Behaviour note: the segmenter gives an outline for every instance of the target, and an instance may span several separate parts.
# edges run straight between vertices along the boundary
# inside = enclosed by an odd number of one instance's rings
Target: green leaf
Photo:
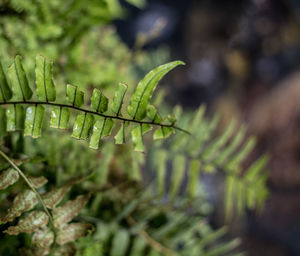
[[[173,161],[173,170],[171,184],[170,191],[170,195],[173,200],[177,194],[183,177],[185,169],[186,158],[182,155],[176,155]]]
[[[144,152],[144,146],[142,137],[144,134],[152,129],[152,126],[148,124],[139,124],[132,130],[131,135],[132,133],[132,140],[134,144],[134,150],[140,152]]]
[[[162,126],[155,130],[155,131],[153,135],[154,140],[164,139],[170,136],[170,135],[175,133],[175,131],[172,127],[168,127]]]
[[[158,67],[151,71],[140,81],[133,94],[130,100],[128,108],[128,114],[133,118],[137,120],[141,120],[145,118],[146,114],[147,107],[149,104],[153,93],[158,83],[163,77],[165,74],[174,68],[179,65],[184,65],[183,61],[174,61]]]
[[[83,92],[79,90],[77,86],[72,86],[74,85],[67,84],[67,93],[66,91],[67,97],[67,101],[73,105],[73,106],[80,107],[84,104],[84,94]]]
[[[4,108],[0,107],[0,121],[1,119],[0,126],[0,141],[6,134],[7,121],[6,114],[6,110]]]
[[[226,183],[225,200],[225,205],[226,219],[229,220],[232,218],[234,202],[235,198],[236,190],[236,180],[234,176],[230,175],[228,175],[226,179]]]
[[[161,123],[162,119],[158,113],[157,108],[156,110],[155,106],[151,105],[148,105],[147,108],[147,116],[152,122],[157,123]]]
[[[1,62],[0,60],[0,102],[4,102],[12,98],[12,94],[11,90],[7,82],[3,69]]]
[[[91,108],[95,111],[99,113],[105,113],[103,112],[107,111],[108,105],[108,98],[104,96],[100,90],[96,89],[94,89],[92,94],[91,101]]]
[[[115,137],[115,143],[118,144],[124,144],[125,142],[125,128],[126,124],[124,120],[121,124],[120,128],[118,132],[115,136],[114,139]]]
[[[48,221],[48,217],[46,213],[42,211],[31,211],[25,218],[20,220],[17,226],[11,226],[5,231],[4,232],[8,233],[10,235],[17,235],[22,232],[27,233],[31,233],[35,231],[40,227],[47,225]]]
[[[196,186],[200,183],[199,182],[200,162],[198,160],[194,159],[192,161],[191,159],[188,175],[189,173],[188,182],[188,193],[191,198],[195,197],[197,192],[198,187]]]
[[[167,151],[162,149],[161,149],[154,151],[154,160],[153,160],[155,164],[157,172],[157,184],[158,190],[160,195],[164,195],[165,191],[165,186],[166,170],[166,166],[168,155]]]
[[[25,128],[24,135],[27,136],[32,136],[33,138],[37,138],[41,136],[41,132],[43,119],[45,111],[44,107],[40,105],[35,105],[37,106],[31,106],[26,109]]]
[[[122,83],[120,83],[117,90],[116,90],[111,107],[112,112],[117,116],[120,116],[121,114],[121,109],[125,94],[127,90],[128,86],[126,84]]]
[[[14,99],[18,100],[22,100],[24,101],[29,100],[32,96],[33,93],[28,84],[27,78],[22,65],[21,60],[21,56],[16,56],[16,57],[13,64],[8,68],[7,72],[9,80],[13,93]]]
[[[109,171],[109,165],[114,155],[114,152],[115,148],[113,143],[105,143],[103,147],[101,160],[100,161],[98,166],[97,167],[96,171],[95,182],[100,185],[99,186],[103,185],[107,183],[107,179]]]
[[[13,105],[9,106],[6,110],[6,117],[7,131],[14,131],[19,130],[24,128],[24,107],[18,104],[17,105]]]
[[[116,234],[113,239],[112,243],[111,256],[124,256],[126,252],[129,245],[129,237],[130,239],[128,232],[125,230],[120,229]]]
[[[93,127],[93,131],[89,145],[89,147],[94,149],[98,149],[99,147],[100,142],[103,137],[110,135],[114,124],[113,120],[110,118],[97,117],[97,119]]]
[[[130,254],[134,256],[135,255],[139,256],[144,255],[144,251],[147,245],[147,242],[143,239],[139,237],[137,237],[134,241],[132,249],[131,248],[131,252]]]
[[[48,61],[43,57],[41,55],[37,55],[36,58],[36,66],[35,70],[36,78],[36,86],[37,86],[36,90],[37,96],[40,101],[47,101],[45,102],[51,101],[55,101],[56,97],[56,91],[52,78],[52,67],[53,63],[49,61]]]
[[[73,128],[72,138],[73,137],[77,139],[83,139],[83,140],[88,138],[90,134],[90,132],[92,128],[94,119],[93,115],[86,113],[85,114],[81,114],[77,115]]]
[[[64,107],[54,107],[52,111],[51,112],[50,123],[50,127],[55,128],[64,129],[68,129],[68,127],[70,116],[70,111],[68,108]]]
[[[5,189],[9,186],[13,184],[19,179],[19,175],[17,171],[12,168],[7,169],[9,170],[2,171],[1,175],[0,176],[0,190],[4,190]]]

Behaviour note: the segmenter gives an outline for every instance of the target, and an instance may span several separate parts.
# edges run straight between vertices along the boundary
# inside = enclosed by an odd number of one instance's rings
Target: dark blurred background
[[[148,34],[156,23],[162,24],[157,34],[144,45],[147,50],[164,45],[170,46],[172,59],[181,59],[187,63],[186,68],[173,73],[168,84],[168,100],[174,104],[179,102],[186,108],[192,109],[205,102],[211,110],[220,112],[225,124],[233,117],[248,123],[249,132],[258,136],[257,153],[269,152],[271,157],[269,182],[270,196],[263,211],[259,213],[250,213],[242,220],[236,220],[232,228],[232,234],[242,236],[243,246],[249,255],[268,255],[272,256],[291,255],[300,255],[300,71],[300,1],[296,0],[188,0],[148,0],[145,9],[138,9],[124,3],[129,11],[127,19],[114,22],[123,41],[131,47],[136,47],[136,37],[142,33]],[[212,221],[218,226],[218,214]]]

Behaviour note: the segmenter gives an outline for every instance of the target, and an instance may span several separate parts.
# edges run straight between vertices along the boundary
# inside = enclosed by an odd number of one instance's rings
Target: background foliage
[[[266,161],[265,156],[248,166],[243,162],[254,146],[254,139],[245,137],[245,128],[232,123],[222,134],[217,130],[218,118],[205,118],[203,106],[195,113],[183,112],[179,106],[172,109],[164,104],[163,94],[158,92],[153,102],[155,106],[160,108],[164,117],[171,113],[179,121],[175,124],[190,131],[191,136],[180,132],[163,142],[153,142],[149,135],[144,138],[147,154],[135,153],[133,148],[139,149],[140,141],[117,146],[109,139],[105,140],[99,151],[89,150],[85,142],[71,140],[67,132],[57,131],[49,128],[49,120],[43,121],[43,136],[37,140],[23,136],[22,130],[7,134],[6,127],[1,127],[1,149],[14,162],[20,164],[20,169],[29,177],[42,175],[49,181],[38,187],[38,192],[42,195],[54,188],[69,187],[57,209],[71,204],[78,195],[87,194],[91,197],[78,216],[80,208],[67,218],[68,222],[73,219],[74,223],[88,223],[85,230],[94,230],[94,232],[82,232],[68,243],[56,245],[50,253],[57,255],[156,255],[233,255],[241,240],[226,238],[226,228],[216,229],[209,224],[209,217],[213,209],[208,200],[205,185],[202,181],[203,176],[221,173],[226,177],[226,202],[228,219],[232,216],[237,208],[241,215],[246,208],[260,207],[267,195],[265,186],[266,176],[263,171]],[[54,61],[54,73],[57,97],[60,101],[66,92],[64,84],[71,83],[91,96],[93,88],[97,87],[111,99],[116,92],[118,83],[122,81],[129,84],[128,96],[132,93],[140,77],[139,72],[144,74],[154,67],[165,62],[168,58],[167,50],[161,49],[147,53],[138,48],[131,51],[120,41],[110,23],[112,19],[125,15],[124,11],[117,1],[77,1],[55,1],[2,1],[1,6],[0,29],[1,60],[5,76],[16,98],[16,78],[10,66],[16,54],[21,54],[24,58],[23,66],[31,88],[35,83],[38,97],[39,83],[34,74],[36,54],[41,54]],[[0,252],[10,255],[18,255],[20,251],[28,255],[42,255],[48,253],[48,249],[40,249],[32,246],[33,235],[22,233],[16,237],[2,234]],[[1,192],[1,217],[14,203],[13,199],[24,192],[27,184],[20,181]],[[41,134],[31,129],[37,120],[31,119],[27,109],[26,117],[29,134],[34,137]],[[10,168],[8,162],[1,158],[2,174]],[[68,92],[68,85],[67,92],[70,102],[76,102],[78,95]],[[0,230],[10,230],[11,226],[3,222]],[[139,7],[143,6],[143,1],[129,1]],[[10,117],[7,108],[0,118]],[[70,123],[76,123],[75,116],[72,112]],[[129,96],[123,101],[127,104],[130,100]],[[86,108],[89,102],[81,102]],[[28,209],[23,209],[21,213],[33,208],[34,205]],[[43,210],[40,204],[36,210]],[[67,229],[66,234],[70,236],[71,232]],[[152,121],[156,120],[157,116],[152,116]]]

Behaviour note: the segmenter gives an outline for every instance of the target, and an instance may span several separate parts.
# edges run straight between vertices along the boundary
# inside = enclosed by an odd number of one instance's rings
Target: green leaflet
[[[43,106],[39,105],[35,106],[31,106],[26,109],[25,128],[24,135],[27,136],[32,136],[33,138],[37,138],[41,136],[41,131],[44,114],[45,110]]]
[[[19,175],[17,171],[12,168],[7,169],[9,170],[2,171],[1,175],[0,176],[0,190],[4,190],[5,189],[9,186],[13,184],[19,179]]]
[[[170,136],[171,134],[175,133],[174,129],[171,127],[167,127],[161,126],[154,132],[153,136],[154,140],[156,140],[166,138]],[[147,117],[154,123],[158,123],[158,124],[162,122],[162,119],[158,113],[156,108],[152,105],[148,105],[147,108]],[[176,121],[172,119],[171,122]]]
[[[50,123],[50,127],[55,128],[64,129],[68,129],[68,127],[70,116],[70,111],[68,108],[64,107],[54,107],[52,111],[51,112]]]
[[[36,86],[37,86],[36,90],[37,96],[40,101],[47,101],[45,102],[51,101],[55,101],[56,97],[56,91],[52,78],[52,67],[53,63],[49,61],[48,61],[43,57],[41,55],[37,55],[36,58],[36,66],[35,70],[36,78]]]
[[[128,86],[126,84],[122,83],[120,83],[117,90],[116,90],[111,107],[112,112],[117,116],[121,115],[121,109],[125,94],[127,90]]]
[[[146,111],[153,93],[158,83],[163,77],[165,74],[174,68],[179,65],[184,65],[183,61],[175,61],[162,65],[156,68],[151,71],[140,81],[133,94],[130,101],[128,108],[128,113],[133,119],[140,120],[144,119],[146,115]]]
[[[156,130],[155,131],[153,135],[154,140],[163,139],[164,139],[170,136],[170,135],[175,133],[175,130],[171,127],[162,127],[164,126],[160,127]]]
[[[121,124],[120,128],[118,132],[115,136],[114,139],[115,137],[115,144],[124,144],[125,142],[125,128],[126,124],[124,120]]]
[[[102,185],[106,184],[107,183],[107,179],[109,172],[109,165],[114,155],[115,149],[114,144],[109,142],[103,145],[103,152],[101,160],[99,163],[95,172],[96,173],[95,180],[97,184]]]
[[[178,155],[174,158],[173,163],[173,169],[171,185],[170,191],[170,195],[173,200],[175,198],[177,193],[178,193],[179,187],[181,183],[184,174],[185,168],[186,158],[182,155]]]
[[[222,165],[226,163],[231,155],[238,147],[241,143],[244,138],[245,134],[246,131],[245,126],[241,126],[238,131],[234,137],[231,143],[222,151],[216,159],[216,163],[219,165]]]
[[[104,96],[100,90],[96,89],[94,89],[92,94],[91,101],[91,108],[95,111],[99,113],[105,113],[103,112],[107,111],[108,105],[108,98]]]
[[[135,255],[144,255],[144,251],[147,245],[147,243],[143,238],[139,237],[137,237],[134,241],[133,248],[132,246],[131,252],[130,254],[134,256]]]
[[[139,124],[134,128],[133,129],[131,133],[132,135],[132,140],[134,144],[134,150],[140,152],[144,152],[144,146],[142,137],[144,134],[152,129],[152,126],[148,124]]]
[[[11,90],[7,82],[2,66],[1,61],[0,62],[0,102],[4,102],[12,98],[12,94]]]
[[[90,134],[91,129],[93,125],[94,118],[93,115],[85,113],[86,114],[81,114],[77,115],[73,128],[72,137],[76,138],[77,139],[83,139],[83,140],[88,138]]]
[[[160,195],[164,195],[165,191],[165,186],[166,170],[166,166],[168,155],[167,151],[162,149],[158,149],[160,150],[156,150],[154,156],[154,162],[156,166],[157,174],[157,182],[158,190]]]
[[[67,89],[66,93],[67,97],[67,101],[73,105],[73,106],[80,107],[84,104],[84,94],[83,92],[79,90],[77,86],[72,86],[74,85],[67,84]]]
[[[17,235],[22,232],[27,233],[31,233],[35,231],[40,227],[47,225],[48,221],[48,217],[46,213],[42,211],[31,211],[25,218],[20,220],[17,226],[11,226],[5,231],[4,232],[8,233],[10,235]]]
[[[226,217],[229,221],[232,218],[234,201],[235,201],[236,189],[236,182],[237,182],[234,176],[229,175],[226,179],[226,183],[225,200],[225,207]]]
[[[30,99],[31,98],[33,93],[28,84],[27,78],[22,65],[21,60],[21,56],[16,56],[16,57],[13,64],[7,69],[8,79],[10,82],[13,93],[13,97],[17,100],[21,100],[25,101]]]
[[[130,239],[129,234],[126,230],[119,230],[115,236],[114,237],[112,243],[111,256],[124,256],[128,248]]]
[[[192,160],[191,160],[189,169],[188,174],[189,174],[188,181],[188,193],[191,198],[195,197],[197,193],[199,176],[200,168],[200,163],[198,160],[194,159]]]
[[[7,131],[14,131],[18,130],[23,129],[24,125],[24,110],[23,106],[19,105],[10,105],[6,110],[6,122],[7,126],[6,127]]]
[[[224,146],[232,135],[234,131],[236,125],[236,121],[233,119],[227,127],[221,136],[220,136],[211,143],[203,153],[202,155],[203,159],[208,160],[209,160],[215,157],[216,153]]]
[[[6,127],[7,125],[5,109],[4,110],[1,106],[0,109],[0,121],[1,119],[0,126],[0,141],[6,134]]]
[[[152,122],[157,123],[161,123],[162,119],[158,113],[157,108],[156,110],[155,106],[151,105],[148,105],[147,108],[147,116]]]
[[[94,149],[98,149],[99,147],[100,142],[102,138],[111,134],[111,132],[114,123],[112,119],[110,118],[97,117],[97,119],[93,127],[93,131],[89,145],[89,147],[93,148]]]

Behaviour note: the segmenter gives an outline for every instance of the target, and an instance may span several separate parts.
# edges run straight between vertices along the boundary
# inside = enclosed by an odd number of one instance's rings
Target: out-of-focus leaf
[[[28,177],[28,178],[33,186],[37,189],[41,187],[47,183],[48,181],[44,176],[40,176],[38,177]]]
[[[94,230],[94,226],[88,223],[72,223],[64,226],[60,229],[59,230],[57,234],[57,238],[56,240],[59,245],[63,245],[69,242],[73,242],[81,237],[86,236],[89,232]]]
[[[68,185],[65,186],[52,188],[50,191],[45,193],[41,195],[41,197],[47,208],[53,209],[63,198],[65,194],[69,191],[71,187]]]
[[[37,229],[34,233],[32,237],[32,244],[37,246],[41,248],[48,248],[53,244],[54,238],[54,233],[47,227],[44,227]]]
[[[112,243],[111,256],[124,256],[127,250],[127,248],[129,245],[129,235],[127,231],[126,230],[122,230],[120,229],[116,234],[113,239]]]
[[[87,195],[83,195],[77,196],[75,200],[69,201],[67,203],[60,207],[54,208],[53,212],[54,226],[58,228],[60,228],[67,224],[70,221],[77,215],[86,204],[91,196],[88,193]]]
[[[35,231],[40,227],[47,225],[48,221],[48,217],[46,213],[42,211],[31,211],[25,218],[20,220],[17,226],[11,226],[5,231],[4,232],[8,233],[10,235],[17,235],[22,232],[27,233],[31,233]]]
[[[2,190],[13,184],[19,179],[19,175],[17,171],[12,168],[10,168],[7,170],[2,172],[0,176],[0,190]]]
[[[186,159],[185,158],[183,155],[177,155],[174,160],[173,163],[173,170],[171,183],[170,192],[170,197],[174,199],[178,191],[184,174],[185,168]]]
[[[16,196],[11,207],[8,209],[8,213],[5,216],[1,218],[1,222],[4,223],[13,221],[16,217],[19,217],[22,213],[31,210],[36,204],[37,206],[38,201],[34,192],[30,190],[24,190]]]

